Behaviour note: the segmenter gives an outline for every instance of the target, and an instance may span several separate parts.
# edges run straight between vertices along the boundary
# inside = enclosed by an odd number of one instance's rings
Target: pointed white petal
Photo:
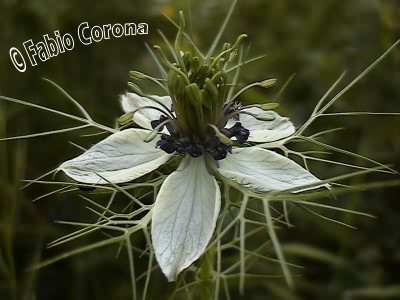
[[[278,191],[299,187],[311,184],[318,183],[320,180],[305,169],[293,161],[272,151],[256,147],[234,149],[230,155],[225,159],[218,161],[219,165],[218,170],[220,174],[229,179],[233,180],[246,187],[253,190],[265,192]],[[299,188],[296,192],[307,190],[303,188]]]
[[[212,235],[216,225],[216,221],[219,213],[221,197],[220,190],[215,178],[208,173],[203,156],[199,158],[186,157],[182,161],[177,171],[173,172],[165,181],[160,190],[154,207],[151,230],[153,245],[157,260],[163,272],[169,281],[174,281],[182,270],[188,267],[202,255]]]
[[[243,110],[243,111],[258,115],[271,115],[274,119],[270,121],[261,121],[256,119],[252,116],[247,114],[239,114],[240,121],[244,127],[248,129],[251,132],[247,141],[264,143],[273,142],[287,137],[291,135],[295,132],[295,128],[288,118],[280,116],[280,115],[273,111],[265,111],[259,108],[255,107],[251,107]],[[230,119],[225,127],[230,127],[234,125],[237,121]]]
[[[113,134],[92,147],[81,155],[65,162],[57,169],[65,172],[68,176],[79,182],[99,184],[104,184],[108,182],[96,175],[96,173],[113,183],[127,182],[148,173],[157,168],[168,160],[170,155],[155,147],[156,139],[146,144],[143,140],[147,137],[150,132],[146,130],[138,129],[128,129]]]
[[[143,128],[152,130],[150,123],[153,120],[158,120],[162,114],[162,111],[166,112],[171,109],[172,101],[169,96],[160,96],[154,95],[148,96],[157,100],[155,101],[146,97],[142,97],[134,93],[126,93],[120,96],[121,106],[126,113],[129,112],[136,111],[133,117],[135,123]],[[151,108],[146,108],[135,111],[140,107],[144,107],[147,106],[158,107],[161,111]],[[157,102],[158,101],[163,104],[166,107],[164,107]]]

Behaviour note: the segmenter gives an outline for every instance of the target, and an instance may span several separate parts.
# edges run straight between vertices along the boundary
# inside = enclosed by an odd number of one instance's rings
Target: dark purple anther
[[[242,126],[240,122],[236,122],[235,125],[228,129],[232,135],[233,136],[235,136],[238,142],[238,143],[242,144],[242,143],[246,142],[249,136],[250,132],[249,130]]]
[[[188,145],[186,150],[189,155],[193,157],[198,157],[202,155],[203,153],[203,147],[200,145],[193,143]]]
[[[187,145],[184,143],[178,143],[176,147],[176,152],[177,152],[179,156],[185,156],[187,152]]]
[[[172,154],[176,149],[177,148],[174,140],[168,136],[162,136],[160,140],[156,143],[156,147],[157,147],[169,154]]]
[[[241,104],[235,103],[231,104],[227,109],[226,108],[225,115],[228,115],[238,110],[241,106]],[[239,121],[239,113],[238,113],[234,115],[233,114],[232,119],[234,119],[235,121]]]
[[[162,114],[158,120],[153,120],[149,123],[151,123],[151,127],[154,129],[167,119],[167,117],[163,115]],[[162,131],[164,127],[165,126],[161,126],[158,130],[158,131]]]
[[[212,155],[215,160],[220,160],[224,159],[227,155],[228,152],[231,153],[232,147],[229,145],[222,144],[215,136],[209,140],[206,145],[206,150]]]

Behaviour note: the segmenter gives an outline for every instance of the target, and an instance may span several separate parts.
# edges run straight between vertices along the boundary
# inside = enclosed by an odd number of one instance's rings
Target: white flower
[[[272,151],[255,146],[249,147],[231,147],[214,139],[212,144],[194,144],[178,141],[176,137],[163,135],[149,142],[143,141],[149,136],[155,124],[169,118],[180,118],[171,107],[173,102],[169,96],[160,97],[156,96],[142,97],[132,93],[127,93],[120,98],[124,112],[135,112],[132,120],[143,129],[131,128],[117,132],[95,145],[81,155],[62,164],[59,168],[76,181],[95,184],[120,183],[133,180],[156,169],[177,154],[183,157],[178,169],[170,174],[161,186],[153,209],[151,231],[153,246],[157,260],[163,272],[169,281],[174,281],[182,270],[188,267],[203,254],[214,232],[221,204],[221,192],[216,178],[210,174],[204,155],[212,156],[219,174],[247,188],[260,192],[280,191],[317,183],[319,179],[293,161]],[[279,115],[273,111],[266,112],[256,107],[239,109],[235,120],[231,119],[218,128],[238,141],[242,138],[251,142],[262,143],[264,148],[269,143],[276,145],[276,142],[293,134],[295,130],[293,124],[286,118]],[[270,121],[260,121],[253,116],[266,113],[270,115]],[[177,129],[169,123],[170,128],[161,132],[168,133]]]

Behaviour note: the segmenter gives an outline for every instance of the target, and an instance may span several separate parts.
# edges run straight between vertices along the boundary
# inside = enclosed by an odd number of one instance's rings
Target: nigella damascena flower
[[[290,159],[266,148],[276,146],[279,141],[293,134],[295,129],[292,123],[272,110],[277,106],[273,104],[243,106],[235,100],[240,92],[233,95],[229,91],[234,87],[228,81],[226,67],[236,52],[241,36],[232,48],[227,43],[221,53],[208,59],[188,52],[183,54],[177,47],[173,62],[168,61],[162,52],[162,59],[167,68],[164,87],[168,94],[163,96],[128,93],[122,95],[120,101],[126,117],[132,120],[138,128],[131,128],[118,131],[92,147],[81,155],[62,164],[59,168],[76,181],[95,184],[120,183],[131,181],[153,171],[173,157],[182,158],[179,167],[166,178],[158,192],[152,215],[151,233],[153,246],[158,263],[169,281],[174,281],[179,273],[189,266],[203,254],[214,232],[221,205],[221,194],[218,179],[224,177],[235,182],[244,188],[265,193],[290,189],[301,191],[303,185],[318,184],[319,179]],[[256,85],[269,86],[274,81],[268,80]],[[132,72],[134,77],[146,77],[142,73]],[[263,148],[256,146],[262,143]]]

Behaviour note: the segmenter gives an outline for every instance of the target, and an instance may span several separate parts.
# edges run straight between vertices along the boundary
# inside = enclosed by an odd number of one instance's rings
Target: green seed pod
[[[213,97],[210,93],[209,90],[205,89],[203,89],[199,92],[201,92],[203,101],[203,106],[208,109],[210,109],[212,108],[211,104],[212,106],[212,101],[208,100]]]
[[[183,98],[185,94],[185,82],[181,79],[183,78],[174,71],[176,70],[170,70],[168,76],[168,87],[172,94],[179,98],[183,99]]]
[[[192,58],[190,64],[192,65],[190,65],[193,72],[197,72],[200,66],[200,61],[198,57],[196,56]]]
[[[212,101],[216,101],[218,99],[219,93],[217,88],[210,78],[206,78],[205,83],[205,89],[209,92],[212,97]]]
[[[188,97],[194,105],[202,105],[203,102],[202,95],[198,86],[196,83],[193,83],[188,86],[185,87],[185,90]]]

